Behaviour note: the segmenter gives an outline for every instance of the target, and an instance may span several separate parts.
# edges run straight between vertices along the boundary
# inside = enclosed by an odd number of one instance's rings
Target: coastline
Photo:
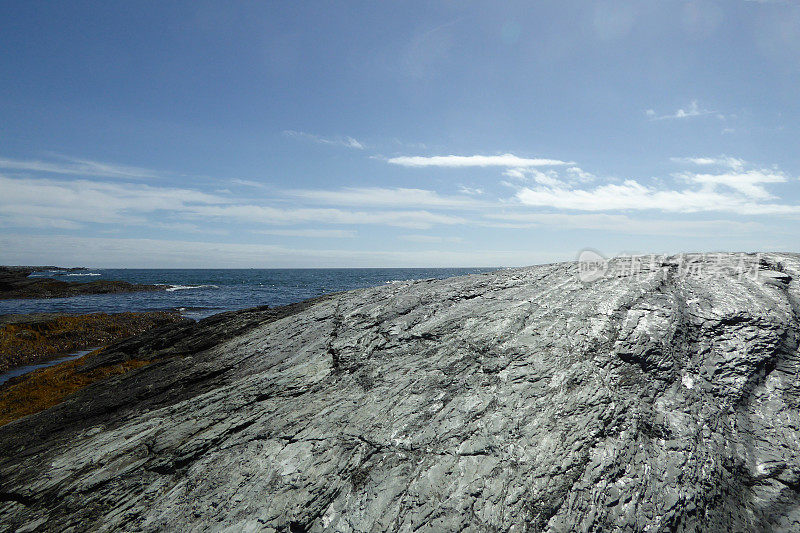
[[[148,312],[131,312],[110,314],[96,313],[73,315],[58,313],[15,315],[0,315],[0,373],[18,367],[55,359],[76,351],[106,345],[183,319],[178,311],[150,311]]]
[[[157,329],[177,324],[194,323],[176,311],[134,312],[112,314],[98,313],[71,315],[56,313],[0,316],[0,374],[8,374],[19,368],[41,364],[51,364],[8,379],[0,384],[0,426],[24,416],[38,412],[61,402],[69,395],[101,379],[149,364],[144,361],[126,361],[120,364],[111,364],[87,373],[76,372],[76,368],[90,356],[101,352],[107,347]]]
[[[96,294],[111,294],[147,291],[160,291],[167,290],[168,286],[151,284],[139,284],[122,281],[110,280],[99,280],[86,282],[74,281],[64,281],[43,277],[30,277],[34,272],[51,271],[68,272],[86,270],[82,267],[67,268],[47,266],[0,266],[0,299],[26,299],[55,298]]]
[[[264,306],[220,313],[198,321],[182,317],[178,312],[126,313],[104,316],[105,322],[118,326],[132,321],[142,327],[141,331],[125,330],[127,334],[119,333],[106,345],[74,359],[61,361],[53,365],[11,379],[0,385],[0,427],[10,422],[60,404],[69,396],[99,381],[147,366],[158,361],[183,358],[212,348],[227,340],[241,335],[259,326],[290,316],[335,296],[331,294],[280,307]],[[84,319],[103,313],[79,316]],[[55,321],[68,317],[56,316]],[[23,324],[25,318],[19,317]]]

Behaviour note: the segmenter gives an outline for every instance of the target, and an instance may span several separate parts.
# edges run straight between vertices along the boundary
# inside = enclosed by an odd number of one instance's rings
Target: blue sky
[[[504,266],[571,260],[586,246],[608,254],[713,251],[797,250],[800,210],[800,130],[800,4],[795,2],[731,0],[687,2],[664,1],[528,2],[0,2],[0,189],[0,263],[148,267]]]

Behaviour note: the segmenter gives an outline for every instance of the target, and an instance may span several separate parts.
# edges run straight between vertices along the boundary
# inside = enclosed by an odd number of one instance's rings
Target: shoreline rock
[[[49,313],[18,315],[0,315],[0,374],[13,368],[33,364],[60,357],[74,351],[105,345],[172,323],[184,320],[177,311],[149,311],[151,312],[103,313],[95,313],[76,315]]]
[[[147,359],[150,364],[90,385],[57,406],[0,427],[0,521],[12,528],[54,532],[71,528],[101,530],[215,529],[285,531],[574,531],[797,531],[800,525],[800,254],[764,254],[748,257],[755,269],[783,274],[751,277],[732,274],[738,255],[719,259],[733,268],[709,276],[701,268],[681,276],[676,262],[627,276],[624,269],[586,285],[579,280],[577,263],[547,265],[432,281],[407,282],[337,294],[287,310],[250,310],[196,325],[173,326],[141,342],[122,343],[81,363],[86,371]]]
[[[85,282],[68,282],[45,277],[37,278],[29,278],[31,273],[49,270],[70,271],[85,270],[81,267],[75,268],[11,266],[0,266],[0,299],[16,299],[55,298],[94,294],[109,294],[166,290],[168,286],[160,285],[136,284],[123,281],[107,280],[100,280]]]

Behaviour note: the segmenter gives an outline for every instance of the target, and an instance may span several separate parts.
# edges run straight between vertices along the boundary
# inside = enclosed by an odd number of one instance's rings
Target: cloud
[[[48,179],[12,178],[0,176],[0,216],[11,217],[19,224],[23,224],[28,217],[50,220],[64,228],[65,223],[126,223],[145,224],[147,220],[143,215],[161,211],[180,212],[197,205],[222,204],[229,202],[228,198],[188,189],[151,186],[137,183],[112,183],[83,180],[61,181]]]
[[[286,130],[282,132],[286,136],[298,139],[308,140],[316,143],[339,146],[362,150],[366,147],[360,142],[352,137],[348,136],[329,138],[294,130]]]
[[[0,169],[50,173],[57,174],[128,179],[155,178],[165,177],[165,175],[156,171],[137,167],[118,165],[83,159],[79,159],[62,156],[57,157],[67,162],[59,162],[36,160],[18,160],[6,158],[0,158]]]
[[[458,243],[463,242],[463,239],[459,237],[444,237],[431,235],[410,234],[398,236],[400,239],[408,242],[425,243],[444,243],[442,242]]]
[[[477,188],[468,187],[460,184],[459,189],[460,193],[472,196],[478,196],[484,193],[483,189]]]
[[[726,118],[715,111],[706,110],[700,108],[697,100],[693,100],[686,109],[680,108],[674,113],[666,115],[658,115],[652,108],[645,111],[646,115],[652,120],[660,120],[683,119],[700,116],[716,114],[720,118]]]
[[[749,198],[760,200],[772,199],[776,197],[769,192],[760,184],[769,183],[782,183],[787,181],[786,177],[783,173],[763,170],[753,170],[745,172],[735,172],[720,174],[688,174],[684,175],[686,180],[696,183],[710,185],[721,185],[735,190]]]
[[[527,228],[547,226],[560,229],[583,229],[605,231],[623,234],[636,235],[715,236],[722,234],[745,233],[749,234],[764,231],[765,225],[753,222],[740,222],[728,220],[685,220],[642,218],[633,218],[626,215],[598,213],[585,214],[565,213],[497,213],[485,215],[487,219],[506,221],[496,224],[490,222],[486,225],[504,228]]]
[[[410,207],[469,208],[484,205],[473,198],[465,196],[443,196],[434,191],[424,189],[367,187],[361,188],[356,187],[337,190],[308,190],[304,189],[284,191],[287,195],[318,203],[337,205],[380,206],[387,207]]]
[[[576,166],[573,166],[566,169],[568,175],[579,181],[584,182],[588,182],[593,181],[598,177],[593,174],[582,169]]]
[[[676,157],[670,158],[672,162],[687,163],[702,166],[717,166],[728,167],[734,169],[740,169],[744,167],[746,163],[744,160],[732,157],[722,156],[718,157]]]
[[[392,164],[409,167],[443,167],[454,168],[477,167],[498,167],[521,168],[541,166],[557,166],[571,164],[561,160],[537,158],[522,158],[508,153],[503,155],[487,156],[480,155],[464,156],[458,156],[454,155],[425,157],[421,156],[404,156],[391,158],[386,161]]]
[[[187,214],[200,218],[217,218],[227,220],[249,221],[253,223],[275,225],[285,225],[307,223],[319,223],[345,225],[372,224],[418,229],[427,229],[440,224],[450,225],[468,222],[460,217],[445,215],[422,210],[374,211],[353,211],[330,208],[281,208],[269,206],[249,205],[237,205],[217,206],[209,205],[207,206],[196,206],[186,210]]]
[[[553,170],[543,171],[545,172],[532,168],[511,168],[503,172],[503,175],[510,178],[521,181],[525,181],[532,180],[540,185],[556,186],[562,183],[557,172]]]
[[[423,210],[363,210],[355,211],[332,208],[286,208],[248,203],[239,199],[182,188],[155,187],[142,184],[97,182],[84,180],[58,181],[48,179],[12,178],[0,176],[0,216],[6,226],[76,228],[90,223],[137,225],[157,227],[156,218],[161,217],[172,217],[171,223],[195,223],[199,221],[242,222],[273,225],[285,225],[305,223],[383,225],[419,229],[426,229],[441,224],[451,225],[466,223],[464,218]],[[411,202],[416,194],[419,198],[419,204],[446,206],[456,200],[448,200],[428,191],[408,190],[406,201]],[[386,193],[379,192],[369,207],[381,205],[396,207],[386,195],[383,204],[376,200]],[[363,200],[369,201],[369,194]]]
[[[254,188],[270,188],[266,184],[250,180],[247,180],[235,178],[230,180],[233,184]]]
[[[356,231],[352,230],[322,229],[271,229],[269,230],[254,230],[253,233],[278,236],[300,237],[319,238],[352,238],[356,236]]]
[[[702,174],[685,174],[682,178],[701,187],[681,190],[659,189],[646,186],[634,180],[627,180],[620,184],[605,184],[592,189],[579,189],[564,187],[526,187],[518,190],[516,197],[523,205],[582,211],[647,210],[656,210],[675,213],[730,212],[746,215],[791,214],[800,214],[800,206],[760,202],[773,197],[759,184],[780,182],[783,176],[761,171],[754,171],[749,173],[712,175]],[[717,190],[719,184],[734,191]]]

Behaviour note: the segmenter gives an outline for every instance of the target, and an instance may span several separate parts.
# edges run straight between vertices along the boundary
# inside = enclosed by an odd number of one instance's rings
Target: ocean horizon
[[[30,277],[46,277],[66,281],[118,280],[132,283],[167,285],[166,291],[85,295],[62,298],[0,300],[0,314],[55,313],[79,314],[99,312],[112,313],[163,310],[177,310],[186,317],[200,319],[221,312],[265,305],[278,306],[297,302],[325,294],[417,279],[439,279],[470,274],[490,272],[503,267],[462,267],[458,268],[271,268],[191,269],[169,268],[160,269],[118,268],[88,269],[77,271],[48,270],[34,273]]]

